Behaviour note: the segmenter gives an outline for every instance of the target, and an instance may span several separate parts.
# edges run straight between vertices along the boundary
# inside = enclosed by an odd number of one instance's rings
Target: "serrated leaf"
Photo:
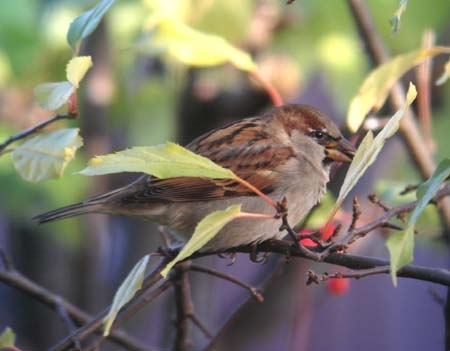
[[[236,48],[221,37],[196,30],[178,21],[167,19],[160,21],[157,27],[157,32],[151,46],[155,49],[162,50],[172,57],[183,63],[194,66],[211,66],[230,62],[238,68],[247,71],[252,71],[256,70],[256,65],[249,54]]]
[[[450,175],[450,158],[446,158],[440,162],[431,176],[427,181],[420,185],[416,192],[418,202],[414,210],[408,220],[405,231],[396,233],[390,236],[386,244],[390,252],[391,268],[391,276],[395,287],[397,284],[397,271],[413,260],[414,234],[415,223],[429,202],[438,190],[443,181]]]
[[[416,87],[411,83],[410,83],[405,102],[401,108],[395,113],[374,139],[371,130],[367,133],[357,150],[348,170],[342,186],[339,193],[335,208],[339,207],[343,200],[348,194],[368,168],[376,159],[386,140],[396,133],[399,127],[400,121],[417,95]]]
[[[103,17],[116,0],[102,0],[93,8],[83,13],[79,16],[70,24],[69,29],[67,33],[67,40],[70,46],[75,50],[80,40],[84,39],[92,33],[98,25]]]
[[[437,86],[442,85],[447,81],[450,75],[450,60],[447,62],[444,67],[444,71],[440,77],[436,80],[436,84]]]
[[[44,132],[28,139],[12,150],[12,157],[14,165],[19,174],[26,180],[34,182],[61,177],[67,164],[74,158],[76,150],[82,146],[82,139],[78,134],[79,128],[69,128],[48,132]]]
[[[131,300],[137,291],[141,289],[145,274],[145,271],[150,257],[151,256],[147,255],[142,258],[139,261],[129,273],[125,280],[121,284],[114,297],[112,305],[110,310],[103,320],[104,324],[104,331],[103,335],[108,336],[110,332],[111,327],[118,313],[123,306]]]
[[[434,47],[432,48],[420,49],[403,55],[399,55],[382,65],[373,70],[367,77],[360,88],[356,96],[352,99],[347,116],[347,123],[351,131],[355,132],[359,128],[367,114],[373,110],[377,110],[383,105],[392,86],[404,73],[427,58],[441,53],[450,52],[450,47]]]
[[[67,81],[57,82],[44,83],[40,84],[34,88],[34,94],[40,106],[45,109],[52,110],[56,110],[66,103],[71,95],[75,91],[75,87],[71,83]]]
[[[91,56],[79,56],[72,58],[69,62],[66,67],[66,73],[68,81],[78,90],[79,83],[83,78],[87,71],[92,65],[92,61]]]
[[[0,335],[0,349],[3,348],[10,347],[14,347],[15,345],[16,336],[14,332],[13,332],[11,328],[7,327]]]
[[[143,172],[161,178],[168,178],[188,176],[192,177],[227,178],[231,178],[235,179],[236,175],[230,170],[221,167],[210,160],[194,153],[174,143],[169,142],[157,146],[147,147],[135,147],[112,154],[97,156],[90,160],[88,166],[78,173],[85,175],[100,175],[112,173],[127,172]]]
[[[192,255],[195,252],[199,250],[203,247],[227,224],[235,218],[241,213],[241,205],[232,205],[226,209],[213,212],[206,216],[198,223],[192,236],[175,258],[161,271],[161,275],[165,278],[173,266],[177,263]]]
[[[402,14],[406,11],[407,4],[407,0],[400,0],[398,8],[394,14],[393,17],[390,18],[391,28],[394,33],[395,33],[399,30],[400,26],[400,22]]]

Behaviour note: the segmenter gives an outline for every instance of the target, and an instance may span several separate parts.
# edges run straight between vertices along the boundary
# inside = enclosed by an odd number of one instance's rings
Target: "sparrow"
[[[322,112],[312,106],[291,104],[274,108],[262,115],[243,119],[204,134],[187,145],[188,149],[215,162],[222,167],[230,169],[236,174],[256,187],[275,201],[287,200],[288,206],[287,222],[294,224],[299,222],[320,200],[326,189],[332,162],[351,162],[356,148],[343,137],[336,125]],[[198,222],[212,212],[224,209],[233,204],[242,204],[242,211],[275,215],[273,207],[246,187],[231,179],[214,179],[199,177],[182,177],[162,179],[147,175],[143,175],[129,185],[75,204],[38,215],[33,221],[43,223],[88,213],[114,214],[143,217],[168,227],[179,238],[186,241],[192,235]],[[229,223],[207,244],[207,248],[214,251],[223,251],[237,246],[255,244],[270,239],[281,239],[286,234],[279,231],[280,220],[270,219],[238,218]]]

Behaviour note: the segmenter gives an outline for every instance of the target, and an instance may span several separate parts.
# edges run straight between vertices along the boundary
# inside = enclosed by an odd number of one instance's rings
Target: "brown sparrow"
[[[330,166],[333,161],[350,162],[355,150],[352,144],[345,139],[332,121],[317,109],[304,105],[286,105],[271,110],[260,117],[247,118],[214,130],[199,137],[190,143],[186,148],[210,159],[222,166],[230,169],[276,201],[286,197],[288,205],[288,221],[293,224],[301,220],[322,197],[329,179]],[[274,208],[241,184],[229,179],[213,179],[197,177],[182,177],[167,179],[160,179],[145,175],[129,185],[79,203],[39,215],[33,219],[40,223],[90,213],[101,213],[140,216],[167,226],[184,239],[189,238],[200,220],[213,211],[224,209],[233,204],[242,204],[242,211],[253,213],[274,214]],[[228,223],[206,246],[212,250],[223,250],[233,247],[260,242],[273,238],[281,239],[286,234],[279,231],[280,221],[272,219],[257,219],[241,218]]]

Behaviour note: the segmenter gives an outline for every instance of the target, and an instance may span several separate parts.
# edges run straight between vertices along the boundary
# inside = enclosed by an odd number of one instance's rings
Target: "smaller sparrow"
[[[287,105],[273,109],[261,116],[247,118],[209,132],[192,141],[186,148],[209,159],[224,167],[228,168],[276,201],[286,198],[288,205],[288,223],[298,223],[323,196],[329,179],[330,166],[334,162],[350,162],[355,152],[353,145],[343,137],[336,125],[320,111],[308,105]],[[168,227],[178,236],[186,240],[191,236],[198,222],[211,212],[224,209],[233,204],[242,204],[242,210],[250,213],[274,214],[273,207],[242,185],[231,179],[213,179],[198,177],[184,177],[160,179],[145,174],[129,185],[82,202],[42,214],[34,218],[38,224],[88,213],[102,213],[144,217]],[[207,245],[208,249],[219,251],[238,246],[257,243],[273,238],[280,239],[286,234],[279,231],[280,224],[279,220],[241,218],[228,223]]]

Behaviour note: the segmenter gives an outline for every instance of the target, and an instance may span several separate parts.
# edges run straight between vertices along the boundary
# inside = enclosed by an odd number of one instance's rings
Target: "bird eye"
[[[324,132],[320,131],[321,130],[317,130],[313,132],[313,134],[314,138],[318,139],[322,139],[324,136],[325,135]]]

